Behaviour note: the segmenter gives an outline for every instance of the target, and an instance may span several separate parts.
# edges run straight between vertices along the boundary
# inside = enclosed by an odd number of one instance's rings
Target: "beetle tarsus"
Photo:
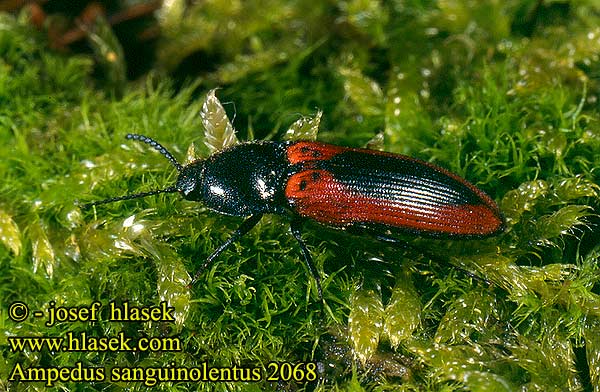
[[[313,262],[312,258],[308,249],[302,238],[301,229],[302,224],[302,220],[298,219],[293,219],[290,224],[291,232],[297,241],[300,247],[302,255],[309,271],[315,280],[320,300],[323,301],[323,296],[321,284],[321,279],[319,275]]]
[[[188,285],[188,287],[192,287],[195,283],[200,275],[214,260],[217,257],[224,251],[228,248],[236,241],[241,237],[248,233],[251,229],[255,227],[262,217],[262,214],[257,214],[251,216],[244,221],[236,231],[235,230],[229,239],[228,239],[220,246],[208,257],[204,263],[198,270],[193,277],[191,281]]]

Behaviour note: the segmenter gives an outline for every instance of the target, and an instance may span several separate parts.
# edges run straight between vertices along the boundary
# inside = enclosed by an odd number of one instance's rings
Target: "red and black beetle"
[[[504,229],[504,220],[495,202],[481,190],[460,177],[438,166],[407,156],[365,149],[349,148],[309,141],[280,142],[256,141],[237,144],[201,160],[182,166],[167,149],[149,137],[129,133],[126,138],[148,143],[163,155],[178,169],[179,175],[175,185],[164,189],[112,198],[83,205],[85,207],[168,192],[178,192],[187,200],[202,202],[210,209],[222,214],[247,218],[228,240],[211,254],[194,278],[236,240],[253,228],[260,220],[263,214],[287,215],[290,219],[292,233],[298,242],[304,259],[321,293],[320,280],[309,252],[301,237],[302,220],[311,219],[330,227],[354,231],[368,231],[383,239],[387,239],[390,232],[401,232],[441,238],[481,238],[497,234]]]

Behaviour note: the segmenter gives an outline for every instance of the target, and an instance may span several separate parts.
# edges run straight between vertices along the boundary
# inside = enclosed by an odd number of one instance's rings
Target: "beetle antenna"
[[[175,186],[171,186],[164,189],[150,191],[110,198],[90,203],[81,204],[81,208],[86,209],[95,206],[124,200],[128,200],[138,198],[164,193],[171,193],[179,191]],[[131,139],[143,142],[150,145],[168,159],[176,168],[180,172],[182,171],[183,167],[165,147],[151,138],[143,135],[135,134],[127,134],[125,138],[129,140]]]
[[[171,193],[179,191],[174,185],[168,188],[144,192],[133,194],[110,198],[98,201],[89,203],[81,204],[81,208],[86,209],[95,206],[124,200],[128,200],[137,198],[141,198],[153,195],[164,193]]]
[[[176,168],[180,173],[183,167],[165,147],[151,138],[143,135],[135,134],[127,134],[125,138],[129,140],[131,139],[143,142],[150,145],[168,159]]]

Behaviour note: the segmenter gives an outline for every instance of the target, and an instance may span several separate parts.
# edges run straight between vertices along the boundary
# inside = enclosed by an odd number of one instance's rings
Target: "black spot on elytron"
[[[314,181],[318,181],[321,177],[320,173],[316,172],[318,171],[313,171],[311,175],[312,180]]]
[[[300,148],[300,152],[303,154],[308,154],[313,158],[318,158],[323,156],[321,155],[323,155],[321,151],[313,149],[307,146],[303,146]]]
[[[299,189],[302,191],[304,191],[305,190],[307,186],[307,182],[306,180],[302,180],[299,185]]]

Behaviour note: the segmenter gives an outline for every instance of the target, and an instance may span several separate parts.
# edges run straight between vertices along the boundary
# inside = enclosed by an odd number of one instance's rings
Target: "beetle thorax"
[[[201,201],[209,208],[223,214],[239,216],[247,216],[259,213],[284,213],[283,191],[287,170],[280,143],[244,143],[233,147],[213,155],[204,161],[192,163],[183,170],[178,181],[178,189],[182,189],[183,197],[189,200]]]

